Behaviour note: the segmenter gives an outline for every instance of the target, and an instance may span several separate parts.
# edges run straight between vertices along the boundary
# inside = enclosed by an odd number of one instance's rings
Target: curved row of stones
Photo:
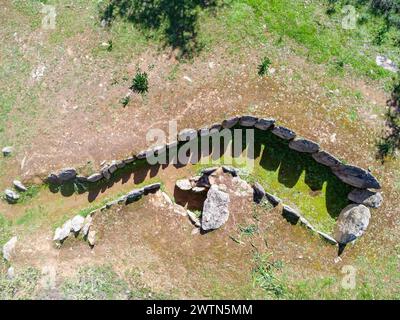
[[[109,164],[105,164],[100,171],[87,177],[79,176],[74,168],[68,168],[61,170],[58,174],[52,173],[48,176],[47,181],[51,183],[61,183],[72,180],[76,178],[81,181],[96,182],[102,179],[109,180],[115,171],[136,160],[145,159],[150,155],[158,154],[170,148],[177,146],[178,142],[186,142],[199,137],[205,136],[225,128],[229,129],[238,124],[247,128],[253,127],[262,130],[269,130],[281,139],[289,141],[289,148],[302,153],[309,153],[315,161],[331,168],[332,172],[343,182],[358,189],[380,189],[381,187],[377,179],[368,171],[356,166],[343,164],[340,160],[320,148],[319,144],[313,141],[297,136],[295,132],[283,126],[277,126],[274,119],[259,118],[252,116],[244,116],[240,117],[236,116],[225,120],[220,124],[214,124],[207,128],[195,129],[184,129],[179,132],[176,141],[165,145],[142,151],[137,154],[122,160],[114,160]],[[358,191],[352,194],[352,201],[356,201],[360,200],[362,204],[374,207],[382,201],[371,201],[371,193]]]
[[[96,239],[96,231],[91,228],[93,216],[98,212],[102,212],[111,208],[115,205],[127,205],[140,199],[145,195],[156,192],[160,189],[161,185],[160,183],[155,183],[144,186],[143,188],[135,189],[117,199],[110,201],[100,208],[92,210],[86,217],[80,216],[82,215],[77,215],[70,219],[65,222],[62,227],[58,227],[55,231],[53,239],[59,246],[71,235],[77,236],[80,235],[86,240],[87,240],[90,246],[94,246]]]

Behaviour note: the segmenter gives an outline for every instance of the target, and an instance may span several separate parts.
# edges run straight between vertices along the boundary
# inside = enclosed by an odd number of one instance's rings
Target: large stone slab
[[[325,151],[319,151],[311,155],[315,161],[326,166],[331,167],[336,167],[340,165],[341,163],[337,158]]]
[[[261,118],[255,123],[254,127],[261,130],[266,130],[270,128],[274,125],[275,121],[275,119],[269,118],[270,119],[265,118]]]
[[[293,131],[285,127],[281,126],[275,126],[272,130],[271,132],[275,135],[281,138],[281,139],[288,140],[294,139],[296,137],[296,133]]]
[[[314,153],[318,151],[320,147],[319,146],[318,144],[310,140],[302,138],[295,138],[294,140],[290,141],[289,146],[289,148],[293,149],[293,150],[304,153]]]
[[[356,203],[365,205],[365,206],[373,208],[377,208],[382,204],[383,200],[383,198],[380,192],[375,192],[365,189],[353,189],[348,195],[348,199]]]
[[[252,127],[257,123],[258,119],[257,117],[251,116],[242,116],[239,121],[239,123],[241,126],[248,127]]]
[[[223,120],[222,125],[223,128],[229,129],[233,127],[239,122],[240,118],[241,117],[236,116],[234,117],[233,117]]]
[[[345,207],[341,212],[338,218],[335,229],[334,237],[337,242],[341,244],[346,244],[355,240],[363,234],[367,228],[369,223],[370,217],[370,210],[365,206],[361,204],[352,204]]]
[[[380,183],[377,180],[371,173],[365,170],[355,166],[349,165],[342,165],[332,168],[332,172],[342,181],[347,184],[353,186],[357,188],[364,189],[370,188],[375,189],[380,189],[381,187]]]
[[[217,229],[225,224],[229,217],[229,205],[230,199],[229,194],[220,190],[216,185],[212,185],[207,194],[207,197],[204,203],[201,222],[201,228],[206,231],[209,230]]]

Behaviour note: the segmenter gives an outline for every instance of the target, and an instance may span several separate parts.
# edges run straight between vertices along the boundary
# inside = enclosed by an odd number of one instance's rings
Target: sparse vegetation
[[[281,261],[277,261],[271,262],[269,254],[263,253],[261,254],[257,252],[254,256],[254,260],[253,279],[254,285],[260,286],[265,292],[268,298],[283,298],[286,293],[287,289],[282,281],[278,278],[277,274],[283,265]]]
[[[26,269],[18,271],[13,279],[9,279],[4,273],[0,273],[0,300],[12,300],[33,299],[34,297],[35,290],[37,286],[40,274],[40,273],[37,269],[30,267]]]
[[[142,72],[139,70],[138,70],[135,75],[132,81],[132,86],[129,88],[133,91],[143,95],[147,93],[149,88],[148,78],[148,74],[146,72]]]
[[[66,280],[61,287],[65,298],[68,299],[93,300],[127,299],[129,294],[128,289],[128,285],[114,272],[110,266],[92,266],[94,267],[83,268],[80,270],[76,278]]]
[[[272,62],[271,61],[268,57],[264,57],[258,67],[258,75],[260,76],[264,76],[268,74],[268,71],[270,66]]]

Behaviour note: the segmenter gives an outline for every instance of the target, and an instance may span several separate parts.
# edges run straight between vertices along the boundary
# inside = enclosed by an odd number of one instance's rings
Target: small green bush
[[[138,70],[134,78],[133,77],[132,86],[129,88],[133,91],[142,94],[146,94],[148,91],[148,87],[149,85],[148,80],[148,76],[146,72],[142,72],[139,70]]]
[[[266,75],[272,62],[271,61],[268,57],[264,57],[262,61],[258,66],[258,74],[259,76],[263,76]]]

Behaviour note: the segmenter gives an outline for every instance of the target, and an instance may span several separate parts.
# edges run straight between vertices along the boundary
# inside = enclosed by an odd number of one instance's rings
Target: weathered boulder
[[[116,160],[112,160],[112,161],[108,168],[109,173],[112,174],[118,169],[117,166],[117,162]]]
[[[239,121],[240,117],[236,116],[234,117],[232,117],[228,119],[223,120],[222,125],[223,128],[225,128],[229,129],[235,126]]]
[[[60,171],[58,175],[58,179],[62,182],[66,182],[75,179],[77,173],[75,168],[65,168]]]
[[[181,180],[177,180],[175,185],[176,185],[177,188],[183,191],[188,191],[192,189],[192,185],[189,179],[179,179]]]
[[[182,141],[183,142],[192,140],[196,138],[197,136],[197,132],[195,129],[191,129],[187,128],[182,130],[178,133],[178,141]]]
[[[12,152],[13,148],[11,146],[7,146],[3,148],[2,147],[2,152],[4,157],[10,156]]]
[[[66,239],[69,235],[71,231],[72,225],[72,224],[71,220],[67,220],[63,225],[60,229],[60,227],[55,230],[55,232],[53,240],[56,241],[60,241],[60,242]]]
[[[90,229],[87,236],[87,239],[90,245],[90,246],[94,246],[96,241],[96,231],[91,229]]]
[[[16,203],[19,199],[20,197],[18,193],[10,189],[7,189],[4,191],[6,199],[9,203]]]
[[[332,172],[342,181],[347,184],[353,186],[357,188],[364,189],[370,188],[375,189],[379,189],[381,188],[380,184],[374,176],[369,172],[365,170],[355,166],[349,165],[339,165],[339,166],[332,168]]]
[[[265,195],[267,199],[274,207],[276,206],[283,201],[278,197],[274,195],[267,192],[266,193]]]
[[[325,151],[319,151],[317,152],[312,154],[312,156],[316,162],[317,162],[326,166],[331,167],[335,167],[340,165],[341,163],[339,160],[327,152]]]
[[[25,192],[27,191],[27,189],[23,184],[23,183],[18,180],[14,180],[13,183],[13,184],[18,191]]]
[[[207,194],[207,197],[204,203],[203,208],[201,223],[201,228],[204,230],[211,230],[219,228],[226,223],[229,217],[229,206],[230,198],[228,193],[221,191],[216,185],[212,185]]]
[[[296,151],[304,153],[313,153],[317,152],[320,148],[318,144],[310,140],[302,138],[296,138],[289,142],[289,148],[290,148]]]
[[[56,174],[52,173],[50,173],[46,179],[46,182],[50,184],[57,185],[61,183],[61,182]]]
[[[296,137],[296,133],[293,131],[285,127],[281,126],[275,126],[272,130],[271,132],[275,135],[281,138],[281,139],[288,140],[294,139]]]
[[[241,126],[248,127],[252,127],[257,123],[258,119],[257,117],[251,116],[242,116],[239,121],[239,123]]]
[[[83,237],[87,237],[89,231],[92,224],[92,221],[93,219],[91,215],[89,215],[85,218],[81,232]]]
[[[17,240],[18,240],[16,236],[13,236],[8,242],[4,244],[2,251],[3,255],[3,258],[8,261],[10,261],[11,258],[14,253],[16,244],[17,244]]]
[[[270,128],[274,125],[275,121],[275,119],[259,118],[261,119],[258,119],[254,126],[256,128],[262,130],[266,130]]]
[[[71,231],[75,232],[75,233],[79,232],[82,228],[85,220],[85,218],[80,215],[76,215],[71,221]]]
[[[87,181],[92,182],[96,182],[102,179],[103,178],[103,174],[101,173],[95,173],[91,175],[87,178]]]
[[[257,182],[255,182],[253,186],[253,199],[255,203],[261,203],[265,195],[265,191],[263,187]]]
[[[382,203],[383,202],[383,198],[380,192],[373,192],[369,190],[365,189],[353,189],[348,195],[348,199],[358,204],[362,204],[368,207],[374,208],[378,208]]]
[[[301,217],[301,215],[298,210],[291,207],[287,205],[283,205],[282,215],[286,220],[292,224],[297,224],[299,221]]]
[[[108,165],[106,165],[102,167],[101,172],[102,176],[107,180],[109,180],[111,178],[111,174],[108,169]]]
[[[335,229],[334,237],[336,241],[340,244],[346,244],[353,241],[359,237],[364,233],[368,226],[370,217],[370,210],[365,206],[361,204],[352,204],[345,207],[341,212],[338,218]]]

